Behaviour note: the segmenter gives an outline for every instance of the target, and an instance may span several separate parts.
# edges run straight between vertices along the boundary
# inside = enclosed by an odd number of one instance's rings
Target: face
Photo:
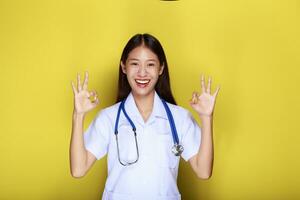
[[[154,89],[156,84],[159,77],[163,71],[163,66],[160,65],[157,55],[147,48],[148,47],[141,46],[134,48],[129,54],[126,63],[121,63],[123,73],[125,73],[127,77],[128,82],[131,87],[133,95],[140,96],[146,96],[154,93]]]

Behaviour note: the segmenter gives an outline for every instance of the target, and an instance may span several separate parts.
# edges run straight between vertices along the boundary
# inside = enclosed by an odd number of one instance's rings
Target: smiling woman
[[[151,50],[144,46],[140,46],[132,50],[129,55],[125,65],[121,62],[122,68],[122,72],[127,75],[127,79],[132,90],[134,96],[138,98],[138,97],[142,97],[148,95],[153,95],[155,85],[159,77],[162,73],[164,67],[160,63],[156,55]]]
[[[107,154],[108,162],[108,174],[102,200],[112,199],[138,199],[151,200],[155,199],[168,200],[181,200],[177,185],[177,179],[180,157],[189,162],[198,178],[207,179],[211,176],[213,160],[212,127],[213,112],[216,98],[219,88],[211,96],[210,92],[211,77],[206,87],[203,75],[201,80],[202,94],[194,93],[190,102],[191,105],[198,114],[202,121],[203,127],[199,126],[189,111],[177,105],[171,91],[167,60],[163,49],[158,39],[149,34],[135,34],[124,47],[120,62],[117,103],[101,110],[84,133],[83,128],[83,123],[86,113],[97,106],[99,102],[96,92],[87,90],[88,78],[87,72],[82,86],[80,76],[77,77],[77,86],[72,82],[74,97],[73,125],[70,152],[71,173],[73,177],[83,177],[92,166],[95,161],[100,159]],[[95,100],[93,103],[90,99],[92,96]]]

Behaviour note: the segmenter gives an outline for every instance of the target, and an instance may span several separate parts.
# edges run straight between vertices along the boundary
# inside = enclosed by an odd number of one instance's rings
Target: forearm
[[[78,177],[82,176],[85,172],[87,155],[87,152],[84,146],[83,133],[84,116],[83,114],[79,114],[73,113],[72,126],[72,133],[70,147],[70,160],[71,170],[72,176],[77,177]]]
[[[206,177],[208,178],[211,176],[212,172],[214,155],[213,142],[213,119],[211,115],[211,117],[207,116],[203,117],[202,115],[201,119],[202,123],[201,134],[201,143],[197,156],[197,170],[199,175],[200,173],[202,177]]]

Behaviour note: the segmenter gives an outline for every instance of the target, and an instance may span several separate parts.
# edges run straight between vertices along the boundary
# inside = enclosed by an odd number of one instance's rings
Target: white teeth
[[[141,84],[145,84],[151,81],[149,80],[137,80],[136,78],[136,82]]]

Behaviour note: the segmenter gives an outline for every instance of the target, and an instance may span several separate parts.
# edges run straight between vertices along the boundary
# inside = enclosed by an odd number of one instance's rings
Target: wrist
[[[200,119],[203,121],[207,121],[207,120],[211,121],[213,119],[213,115],[199,114]]]
[[[83,119],[85,117],[85,113],[79,113],[74,110],[73,113],[73,118],[76,119]]]

